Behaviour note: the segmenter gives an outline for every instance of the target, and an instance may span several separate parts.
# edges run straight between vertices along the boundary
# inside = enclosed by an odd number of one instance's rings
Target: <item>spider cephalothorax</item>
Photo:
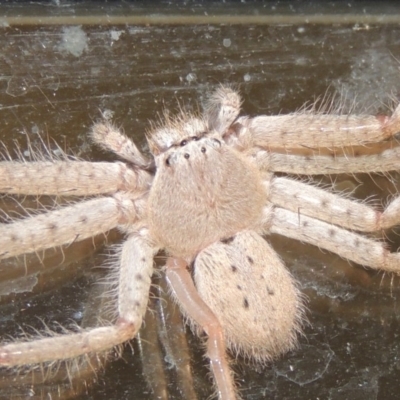
[[[113,303],[117,314],[109,324],[66,334],[0,346],[0,364],[7,366],[35,364],[61,359],[70,359],[85,354],[99,354],[133,338],[139,329],[146,310],[153,271],[153,258],[161,249],[168,255],[165,273],[174,297],[193,326],[208,335],[207,350],[219,397],[224,400],[237,397],[225,351],[225,347],[260,362],[265,362],[294,347],[303,317],[303,306],[297,285],[273,249],[262,236],[274,233],[304,241],[334,252],[357,263],[386,271],[399,272],[400,254],[388,252],[383,243],[367,237],[364,233],[384,229],[400,223],[400,198],[395,198],[383,212],[297,179],[276,175],[283,172],[299,175],[390,171],[399,169],[400,150],[394,136],[400,128],[399,107],[390,118],[338,115],[304,112],[277,116],[239,117],[241,101],[237,93],[227,88],[219,88],[208,100],[203,115],[168,119],[148,135],[149,147],[154,160],[149,161],[126,136],[122,134],[107,120],[94,125],[91,135],[97,144],[115,153],[125,161],[112,163],[46,159],[34,162],[6,161],[0,163],[0,191],[10,195],[91,196],[81,202],[0,226],[0,257],[5,258],[74,242],[119,227],[126,235],[113,274]]]
[[[244,229],[257,227],[262,217],[262,211],[266,201],[266,194],[259,171],[244,157],[224,143],[220,134],[212,131],[197,137],[200,132],[204,132],[204,128],[193,136],[181,140],[178,146],[174,145],[156,157],[157,172],[149,196],[149,224],[152,234],[170,253],[183,258],[193,259],[201,250],[218,240],[227,238]]]

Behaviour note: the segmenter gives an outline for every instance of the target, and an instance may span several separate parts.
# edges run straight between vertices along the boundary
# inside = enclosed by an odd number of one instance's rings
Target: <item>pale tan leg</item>
[[[20,254],[38,251],[48,248],[84,239],[107,231],[117,226],[120,218],[120,212],[117,201],[113,198],[101,198],[91,200],[58,210],[23,219],[10,224],[4,224],[0,225],[0,258],[12,257]],[[103,218],[106,214],[107,218]]]
[[[0,398],[5,398],[7,392],[10,398],[29,398],[29,393],[34,391],[37,399],[51,399],[53,394],[58,399],[70,399],[74,391],[75,397],[79,394],[87,393],[88,388],[97,380],[97,372],[103,368],[109,359],[109,353],[105,352],[103,358],[103,354],[94,354],[78,358],[65,363],[51,363],[49,369],[45,368],[28,368],[27,371],[16,375],[15,370],[5,371],[3,367],[0,376]],[[92,284],[88,287],[87,301],[85,303],[81,325],[82,328],[94,328],[104,324],[102,321],[110,319],[106,312],[109,301],[104,294],[104,285]],[[98,273],[90,279],[98,279]]]
[[[400,198],[395,198],[383,212],[378,211],[367,205],[357,201],[344,198],[337,194],[330,193],[317,187],[291,179],[278,177],[279,178],[273,178],[270,184],[269,199],[273,204],[300,214],[316,218],[348,229],[365,232],[373,232],[388,228],[400,223]]]
[[[131,169],[124,164],[118,162],[110,163],[104,162],[66,161],[39,161],[26,163],[9,161],[11,162],[0,162],[0,193],[36,195],[89,196],[99,194],[115,193],[119,190],[133,191],[146,189],[151,179],[150,175],[144,171]]]
[[[305,155],[278,153],[274,153],[263,150],[258,151],[256,157],[256,162],[259,168],[271,172],[282,172],[292,174],[306,175],[343,174],[379,172],[383,173],[400,169],[400,146],[380,151],[374,154],[356,156],[349,156],[319,155],[317,154]]]
[[[393,272],[400,273],[400,253],[392,253],[386,249],[384,243],[368,238],[360,234],[354,233],[330,224],[291,211],[276,207],[270,216],[270,225],[265,228],[271,233],[275,233],[301,241],[309,243],[337,254],[342,257],[364,266],[389,272]],[[270,213],[268,209],[266,213]]]
[[[252,118],[242,117],[237,122],[239,135],[250,138],[255,146],[267,148],[296,148],[300,149],[307,148],[340,148],[348,146],[361,146],[371,143],[376,143],[390,138],[400,131],[400,106],[398,106],[391,117],[379,117],[368,115],[344,115],[303,113],[299,112],[286,115],[270,116],[260,116]]]
[[[168,258],[166,266],[166,276],[173,293],[180,305],[187,315],[203,328],[208,337],[207,346],[207,353],[216,384],[219,400],[232,400],[237,398],[235,391],[232,375],[227,359],[225,350],[226,348],[222,327],[210,308],[205,303],[198,294],[191,277],[187,269],[187,264],[183,259]]]
[[[146,312],[151,282],[151,277],[153,273],[153,259],[158,250],[150,242],[147,229],[143,229],[139,232],[132,233],[123,244],[121,255],[120,267],[118,273],[118,314],[122,319],[137,324],[140,320],[140,325],[143,317]]]
[[[0,259],[14,256],[25,253],[40,251],[52,247],[74,242],[106,232],[121,224],[133,224],[138,219],[137,208],[141,208],[141,199],[133,202],[130,195],[117,194],[113,196],[94,199],[79,203],[72,206],[26,218],[9,224],[0,224]]]
[[[123,235],[115,229],[105,234],[103,233],[78,242],[56,248],[46,249],[39,257],[35,254],[26,255],[21,255],[18,259],[14,258],[0,260],[0,304],[8,303],[22,296],[26,296],[26,289],[31,295],[40,293],[50,290],[80,275],[88,264],[81,262],[86,258],[92,256],[96,249],[121,241]],[[63,268],[59,268],[62,264]]]
[[[153,257],[156,250],[149,243],[146,232],[138,232],[130,236],[123,244],[120,260],[121,265],[118,277],[118,319],[115,325],[96,328],[81,332],[62,335],[25,342],[17,342],[0,347],[0,365],[5,366],[26,365],[42,363],[48,361],[71,359],[89,353],[99,353],[110,349],[134,337],[141,326],[143,316],[146,311],[153,267]]]
[[[50,361],[75,358],[86,353],[106,351],[116,345],[125,342],[134,336],[139,327],[125,321],[120,321],[114,326],[96,328],[86,332],[72,334],[36,340],[29,342],[22,342],[10,344],[0,347],[0,366],[11,366],[37,364]]]

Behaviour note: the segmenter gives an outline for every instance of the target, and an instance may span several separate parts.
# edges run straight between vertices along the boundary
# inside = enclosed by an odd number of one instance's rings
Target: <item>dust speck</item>
[[[80,26],[72,26],[63,28],[63,32],[61,42],[58,47],[59,51],[71,54],[77,57],[81,56],[84,51],[88,49],[88,39],[86,34]]]
[[[189,73],[188,75],[187,73],[186,79],[189,83],[193,82],[197,80],[197,75],[194,73]]]
[[[244,78],[245,83],[246,82],[249,82],[251,79],[251,75],[247,73],[246,73],[243,78]]]
[[[1,18],[0,21],[0,27],[8,27],[10,26],[8,21],[5,19]]]
[[[112,30],[110,31],[111,39],[114,41],[118,41],[120,37],[123,32],[122,30]]]
[[[230,47],[232,43],[231,44],[231,39],[227,38],[223,39],[223,46],[227,48],[229,48]]]

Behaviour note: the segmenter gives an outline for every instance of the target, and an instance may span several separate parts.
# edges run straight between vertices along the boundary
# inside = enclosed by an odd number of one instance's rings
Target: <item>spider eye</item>
[[[191,139],[195,141],[201,140],[200,139],[200,137],[198,136],[192,136]]]
[[[187,140],[183,140],[180,142],[180,146],[185,146],[187,144]]]
[[[165,161],[165,164],[168,166],[170,166],[170,161],[168,156]]]
[[[214,142],[216,142],[220,147],[221,145],[221,144],[220,140],[213,138]]]

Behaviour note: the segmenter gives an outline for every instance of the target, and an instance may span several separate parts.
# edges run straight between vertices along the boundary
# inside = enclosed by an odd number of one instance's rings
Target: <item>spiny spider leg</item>
[[[258,158],[260,161],[260,167],[267,169],[272,172],[281,172],[290,174],[313,175],[319,175],[340,174],[345,173],[349,174],[360,173],[368,173],[372,172],[383,173],[400,169],[400,146],[380,151],[374,154],[362,155],[356,157],[350,156],[321,155],[313,154],[308,156],[295,154],[273,153],[269,153],[262,151]]]
[[[120,259],[120,267],[118,273],[118,283],[115,282],[117,302],[117,317],[115,325],[89,329],[81,332],[59,335],[27,342],[11,343],[0,348],[0,365],[7,366],[38,364],[49,361],[71,359],[89,353],[98,353],[106,351],[133,338],[136,334],[141,325],[142,320],[147,308],[148,297],[153,269],[153,258],[157,250],[149,241],[147,230],[131,234],[123,244]],[[136,277],[133,283],[131,277]]]
[[[103,162],[68,161],[37,161],[35,162],[0,162],[0,192],[12,194],[41,195],[85,196],[114,193],[119,190],[145,189],[150,180],[148,174],[143,171],[137,172],[129,168],[125,164],[118,162],[113,163]]]
[[[269,233],[275,233],[301,241],[312,244],[320,248],[328,250],[344,258],[364,266],[389,272],[400,273],[400,253],[391,253],[386,247],[384,243],[321,221],[295,212],[276,207],[273,211],[270,221],[270,225],[266,227]],[[270,209],[266,212],[270,213]]]
[[[337,115],[301,112],[284,115],[272,116],[240,117],[236,123],[241,131],[241,136],[250,134],[253,145],[265,148],[273,147],[286,148],[315,148],[329,148],[355,146],[362,146],[367,144],[380,142],[391,138],[400,131],[400,106],[398,106],[390,117],[379,117],[368,115]]]
[[[149,167],[151,163],[139,151],[133,141],[128,138],[107,121],[95,123],[90,133],[91,139],[104,149],[113,151],[118,156],[130,162],[131,167],[122,162],[94,162],[69,160],[66,154],[60,155],[64,160],[54,159],[38,154],[32,155],[39,161],[26,162],[23,158],[20,162],[10,161],[0,162],[0,193],[38,195],[88,196],[102,194],[110,194],[122,190],[130,192],[148,190],[152,178],[150,174],[141,168]],[[52,154],[48,150],[46,154]]]
[[[273,204],[289,210],[322,220],[342,227],[358,231],[367,232],[373,232],[389,228],[400,223],[400,197],[396,198],[381,212],[367,205],[357,201],[344,198],[317,187],[309,185],[305,183],[282,177],[274,177],[269,184],[270,186],[270,195],[269,199]]]
[[[47,248],[70,243],[109,231],[121,224],[134,223],[139,217],[142,199],[134,201],[128,196],[118,193],[111,197],[105,197],[88,200],[82,203],[30,217],[8,224],[2,225],[0,239],[0,259],[15,256],[22,253],[36,252]],[[107,214],[107,218],[101,217]]]

